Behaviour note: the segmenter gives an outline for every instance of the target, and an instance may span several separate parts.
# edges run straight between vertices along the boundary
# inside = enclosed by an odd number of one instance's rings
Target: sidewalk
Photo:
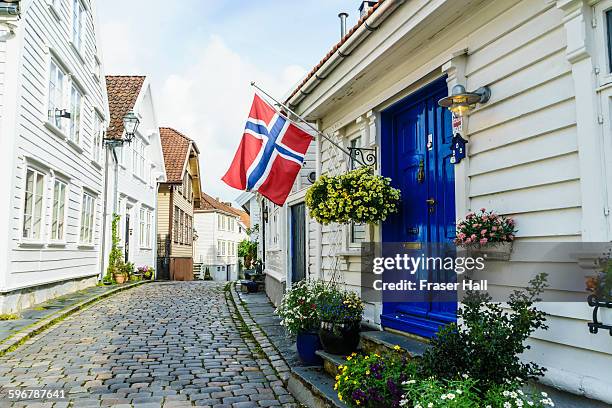
[[[28,338],[43,330],[55,322],[89,304],[118,292],[134,287],[149,281],[140,281],[121,285],[95,286],[79,291],[52,299],[17,313],[20,317],[14,320],[6,320],[0,321],[0,355],[4,354],[20,344]]]

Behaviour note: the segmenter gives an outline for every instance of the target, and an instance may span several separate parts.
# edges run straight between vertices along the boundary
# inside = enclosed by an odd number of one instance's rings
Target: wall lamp
[[[134,137],[137,129],[139,125],[140,121],[131,109],[123,118],[123,123],[125,131],[125,137],[124,141],[130,144]]]
[[[472,92],[467,92],[463,85],[455,85],[452,89],[451,95],[441,99],[438,102],[439,106],[447,108],[457,116],[464,116],[475,107],[477,103],[483,104],[489,101],[491,94],[490,88],[486,86],[478,88],[478,89]]]
[[[269,215],[269,211],[267,206],[264,206],[262,214],[263,220],[266,223],[268,223]]]

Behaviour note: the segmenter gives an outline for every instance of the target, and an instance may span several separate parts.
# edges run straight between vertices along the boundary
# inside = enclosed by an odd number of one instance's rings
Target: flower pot
[[[115,274],[114,276],[114,280],[119,284],[123,284],[126,280],[126,276],[122,274]]]
[[[300,359],[304,364],[309,365],[321,365],[322,361],[320,357],[314,352],[321,349],[321,344],[319,339],[319,335],[315,332],[304,332],[297,334],[296,343],[298,354]]]
[[[473,258],[481,257],[488,261],[508,261],[511,256],[513,246],[513,242],[499,242],[497,243],[490,243],[485,245],[479,246],[468,246],[462,248],[466,251],[466,255]]]
[[[322,322],[319,331],[319,337],[324,350],[329,353],[340,355],[348,355],[356,350],[359,342],[360,321],[350,321],[348,322]]]
[[[246,284],[248,293],[257,293],[258,291],[258,283],[253,281],[250,281]]]

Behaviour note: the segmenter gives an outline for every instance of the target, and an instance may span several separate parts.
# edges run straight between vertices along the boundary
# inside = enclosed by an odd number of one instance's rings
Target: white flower
[[[447,393],[447,397],[449,400],[453,400],[455,398],[455,394],[451,393],[449,393],[448,395]]]
[[[412,379],[413,380],[409,380],[402,382],[403,385],[407,385],[416,383],[416,380]]]
[[[443,400],[446,400],[447,396],[446,394],[442,394],[440,398]]]
[[[427,407],[429,408],[433,408],[434,404],[431,402],[429,403],[428,403]]]
[[[463,391],[460,389],[458,389],[456,390],[457,394],[461,395]]]
[[[529,401],[527,402],[529,406],[533,406],[534,405],[533,401]]]
[[[510,397],[514,399],[517,397],[517,393],[515,392],[510,392]]]
[[[517,392],[519,393],[517,394],[524,395],[524,392],[523,391],[519,389]]]
[[[492,408],[492,406],[490,405],[486,405],[485,408]]]
[[[515,403],[517,406],[518,407],[522,407],[523,405],[523,401],[521,399],[517,399],[516,398]]]
[[[505,391],[504,390],[502,394],[504,397],[508,397],[510,394],[510,392],[506,390]]]
[[[547,396],[548,398],[548,394],[545,392],[541,392],[541,395],[546,398]]]
[[[419,404],[418,404],[413,407],[415,408],[424,408]]]
[[[469,378],[469,375],[465,374],[464,374],[461,376],[465,379]]]
[[[507,402],[504,402],[503,406],[505,407],[503,408],[511,408],[511,403]]]

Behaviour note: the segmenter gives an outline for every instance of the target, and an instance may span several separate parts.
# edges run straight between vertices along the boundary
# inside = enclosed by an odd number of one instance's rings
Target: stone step
[[[359,333],[361,337],[360,346],[361,350],[366,353],[376,353],[381,354],[385,352],[390,351],[408,354],[412,358],[421,357],[427,348],[429,347],[425,339],[398,334],[387,331],[367,331]],[[400,350],[396,350],[396,346],[400,346]]]
[[[309,408],[345,408],[346,406],[343,402],[339,400],[336,392],[333,388],[335,382],[334,378],[330,376],[320,367],[293,367],[287,385],[288,389],[292,394],[300,403]]]
[[[346,362],[346,356],[332,354],[319,349],[316,354],[322,358],[323,362],[323,368],[325,372],[333,378],[338,374],[338,367]]]

